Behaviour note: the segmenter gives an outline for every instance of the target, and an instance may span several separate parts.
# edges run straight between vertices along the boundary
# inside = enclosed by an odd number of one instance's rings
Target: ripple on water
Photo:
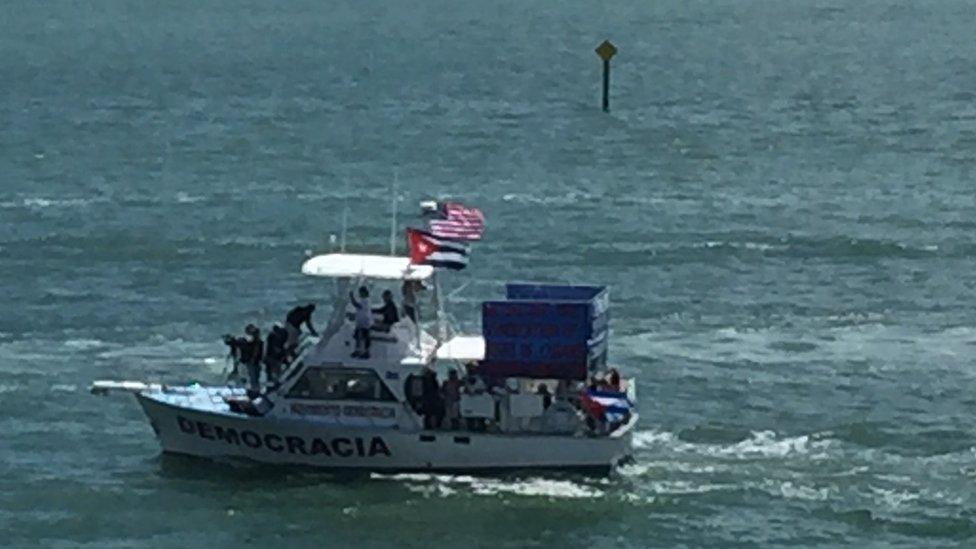
[[[768,347],[771,349],[782,351],[789,353],[805,353],[813,351],[817,349],[818,345],[814,343],[802,341],[777,341],[769,344]]]
[[[967,518],[951,516],[937,516],[922,514],[917,514],[909,518],[887,518],[884,513],[864,508],[843,510],[828,506],[815,511],[816,516],[840,521],[863,530],[882,530],[919,538],[943,538],[959,540],[966,539],[976,536],[976,522]]]

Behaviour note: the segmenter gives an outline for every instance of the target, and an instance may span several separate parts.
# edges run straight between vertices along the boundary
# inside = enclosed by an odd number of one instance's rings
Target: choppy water
[[[960,1],[666,2],[634,3],[410,2],[16,3],[0,22],[0,546],[428,546],[494,546],[968,545],[976,535],[976,368],[974,169],[976,165],[976,46],[972,39],[973,3]],[[296,272],[305,249],[327,249],[347,198],[354,214],[349,243],[360,249],[385,249],[389,184],[397,170],[403,210],[430,195],[459,197],[485,208],[491,231],[464,277],[476,278],[453,305],[462,322],[476,319],[473,305],[506,279],[601,282],[613,286],[613,360],[639,379],[642,415],[635,463],[611,478],[532,475],[493,477],[400,475],[336,478],[325,474],[204,463],[160,456],[150,430],[131,398],[92,398],[86,384],[101,377],[215,380],[223,366],[219,334],[276,319],[296,300],[323,295],[322,285]],[[617,43],[611,115],[598,112],[596,44],[608,36]]]

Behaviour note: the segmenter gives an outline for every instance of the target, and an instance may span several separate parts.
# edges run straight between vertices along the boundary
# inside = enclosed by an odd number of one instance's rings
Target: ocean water
[[[868,546],[967,546],[976,539],[976,305],[976,194],[976,44],[971,37],[976,4],[966,1],[867,1],[446,2],[13,2],[0,21],[0,546],[21,547],[416,547]],[[98,378],[217,381],[225,364],[220,334],[278,320],[293,303],[326,297],[328,287],[297,272],[306,250],[331,250],[345,204],[350,210],[349,248],[386,251],[393,178],[404,225],[414,222],[417,200],[450,196],[484,208],[489,228],[467,271],[451,277],[451,310],[461,324],[476,328],[478,301],[494,296],[505,279],[603,283],[612,287],[612,362],[638,380],[642,420],[635,438],[635,462],[610,477],[529,473],[498,476],[402,475],[345,476],[163,456],[132,397],[96,398],[86,388]],[[615,41],[610,114],[599,111],[599,62],[592,50],[605,37]]]

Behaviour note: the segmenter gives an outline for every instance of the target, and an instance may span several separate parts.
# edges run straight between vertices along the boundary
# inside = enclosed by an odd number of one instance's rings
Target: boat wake
[[[746,439],[727,444],[685,442],[676,434],[664,431],[647,430],[634,433],[634,445],[637,450],[665,447],[673,451],[684,453],[694,453],[712,457],[745,459],[754,458],[782,458],[795,455],[810,456],[816,458],[821,457],[834,441],[826,437],[826,433],[817,433],[788,437],[783,437],[772,431],[753,431]]]
[[[529,497],[541,497],[559,499],[599,498],[604,496],[604,491],[594,486],[568,479],[560,479],[536,477],[521,479],[512,479],[481,477],[465,475],[420,474],[371,474],[372,479],[402,482],[409,491],[431,497],[444,497],[465,494],[480,496],[504,496],[511,495]]]

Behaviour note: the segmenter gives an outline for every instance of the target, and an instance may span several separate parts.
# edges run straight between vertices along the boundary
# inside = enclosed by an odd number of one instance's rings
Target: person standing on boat
[[[547,385],[541,382],[536,389],[536,394],[542,398],[543,410],[548,410],[552,404],[552,396]]]
[[[416,302],[416,287],[418,283],[416,281],[404,280],[401,288],[402,296],[402,300],[404,315],[412,320],[416,324],[418,320]]]
[[[248,336],[247,345],[243,352],[243,362],[246,366],[248,377],[248,391],[258,393],[260,389],[259,381],[260,371],[263,354],[263,343],[260,337],[260,331],[255,325],[251,324],[245,327],[245,332]]]
[[[436,429],[440,428],[444,413],[443,408],[444,404],[441,398],[441,394],[439,385],[437,381],[436,372],[428,368],[423,374],[422,397],[422,413],[424,417],[424,429]]]
[[[457,371],[452,369],[448,375],[448,379],[443,382],[441,389],[442,397],[444,402],[445,416],[450,422],[450,426],[452,430],[456,430],[460,429],[460,399],[462,384]]]
[[[285,348],[291,356],[295,356],[301,334],[301,327],[303,323],[314,337],[318,335],[311,322],[311,316],[315,309],[315,305],[311,303],[304,306],[295,306],[286,316],[285,328],[287,332],[287,340],[285,344]]]
[[[243,365],[243,359],[245,351],[248,345],[247,338],[233,336],[229,334],[223,336],[224,344],[228,346],[229,350],[228,358],[232,360],[232,370],[228,373],[227,381],[245,379],[241,369]]]
[[[477,363],[472,362],[466,364],[466,368],[465,391],[469,394],[477,395],[478,394],[484,394],[487,390],[487,385],[482,376],[477,373]]]
[[[282,364],[287,358],[286,345],[288,338],[288,332],[282,326],[275,324],[272,328],[267,338],[264,361],[266,371],[267,381],[269,385],[278,383],[280,376]]]
[[[382,295],[383,303],[380,307],[371,309],[373,313],[381,316],[381,326],[383,331],[389,331],[393,324],[399,322],[399,312],[393,299],[393,293],[389,290],[385,290]]]
[[[464,383],[464,393],[468,395],[484,395],[488,392],[488,388],[483,377],[477,371],[477,363],[472,362],[466,364],[466,370],[467,374]],[[466,417],[467,430],[475,431],[485,431],[487,425],[485,417]]]
[[[351,356],[355,358],[369,359],[370,355],[369,351],[371,342],[370,332],[373,322],[372,311],[369,300],[369,289],[365,286],[360,286],[358,291],[359,299],[350,291],[350,300],[355,308],[355,324],[354,337],[356,349]]]

